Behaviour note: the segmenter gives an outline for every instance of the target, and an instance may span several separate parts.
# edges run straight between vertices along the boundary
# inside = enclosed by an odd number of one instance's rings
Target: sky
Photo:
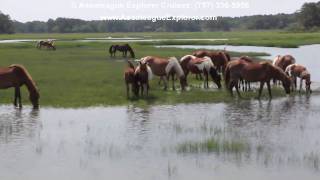
[[[262,14],[292,13],[300,9],[303,3],[308,2],[317,2],[314,0],[234,0],[151,0],[0,0],[0,11],[6,14],[9,14],[12,19],[23,22],[37,20],[46,21],[50,18],[54,19],[58,17],[77,18],[87,20],[98,20],[113,17],[123,17],[127,18],[134,17],[148,17],[179,16],[186,17],[209,16],[229,16],[233,17],[238,16]]]

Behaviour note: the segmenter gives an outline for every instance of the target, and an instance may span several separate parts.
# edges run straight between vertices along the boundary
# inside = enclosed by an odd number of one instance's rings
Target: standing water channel
[[[320,95],[278,98],[271,101],[245,100],[229,103],[207,104],[188,104],[153,106],[142,108],[131,106],[86,108],[82,109],[69,109],[41,108],[38,112],[27,108],[20,110],[15,109],[10,106],[0,106],[0,179],[12,180],[17,179],[34,180],[47,179],[51,180],[88,179],[128,179],[132,180],[167,179],[241,179],[245,180],[264,179],[299,179],[318,180],[320,175],[319,163],[320,159]]]

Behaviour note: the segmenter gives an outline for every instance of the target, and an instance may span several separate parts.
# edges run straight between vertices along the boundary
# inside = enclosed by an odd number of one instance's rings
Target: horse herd
[[[204,76],[204,88],[209,88],[209,76],[218,89],[222,88],[221,82],[222,78],[224,79],[226,88],[233,97],[233,89],[235,88],[239,97],[241,97],[240,90],[242,84],[243,91],[250,89],[250,82],[260,82],[260,85],[258,93],[258,98],[260,98],[264,86],[266,83],[268,89],[269,97],[272,98],[271,89],[271,80],[276,85],[281,83],[287,95],[288,94],[297,88],[297,78],[300,78],[300,87],[299,92],[301,92],[303,79],[305,82],[306,93],[312,93],[310,86],[311,85],[310,74],[304,66],[297,64],[295,58],[290,55],[278,56],[271,63],[267,61],[255,61],[247,56],[231,58],[229,54],[225,51],[198,50],[189,55],[185,55],[179,60],[175,57],[164,58],[153,56],[147,56],[135,61],[139,64],[135,67],[133,62],[128,61],[128,66],[124,71],[124,77],[127,93],[127,97],[130,97],[130,89],[134,96],[142,96],[147,95],[150,87],[149,82],[153,75],[159,76],[164,83],[164,89],[168,89],[168,82],[171,76],[173,90],[175,90],[175,80],[179,79],[182,92],[187,89],[188,83],[187,78],[190,73],[195,74],[200,77]]]
[[[168,82],[171,76],[173,90],[175,90],[175,79],[179,80],[182,92],[188,85],[188,76],[190,73],[198,75],[201,79],[204,75],[204,87],[209,89],[209,76],[219,89],[222,89],[221,81],[223,76],[226,88],[232,95],[234,87],[239,97],[241,96],[239,91],[240,85],[250,89],[250,82],[260,82],[259,96],[260,98],[264,84],[267,84],[269,95],[271,99],[271,88],[270,82],[273,81],[275,85],[280,81],[286,93],[288,94],[297,88],[297,78],[300,78],[300,92],[302,88],[302,82],[305,81],[306,93],[312,93],[311,86],[310,74],[305,67],[296,63],[295,58],[290,55],[278,56],[274,59],[272,64],[267,61],[255,61],[246,56],[235,58],[231,58],[229,54],[225,51],[197,50],[190,55],[186,55],[178,60],[176,57],[163,58],[154,56],[147,56],[137,60],[138,64],[135,68],[133,62],[128,61],[128,65],[124,72],[124,77],[128,98],[130,95],[130,89],[134,96],[147,95],[150,87],[149,83],[153,75],[159,76],[164,85],[165,91],[168,87]],[[13,87],[15,89],[14,98],[14,106],[22,108],[21,99],[20,87],[26,85],[29,94],[29,98],[34,108],[38,108],[40,95],[35,83],[26,69],[21,65],[14,64],[8,67],[0,67],[0,89],[5,89]],[[117,50],[123,52],[123,56],[126,56],[129,50],[131,57],[135,57],[133,50],[128,44],[122,46],[112,45],[109,49],[110,55],[114,56]],[[38,41],[36,47],[41,49],[44,46],[55,51],[54,41]]]

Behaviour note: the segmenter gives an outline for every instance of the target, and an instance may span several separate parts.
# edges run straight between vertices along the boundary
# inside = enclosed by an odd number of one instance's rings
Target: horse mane
[[[111,55],[114,45],[111,45],[109,48],[109,52]]]
[[[197,57],[193,55],[187,55],[183,56],[180,60],[180,64],[181,63],[187,59],[190,58],[194,59],[195,58]]]
[[[126,47],[127,45],[128,51],[129,51],[132,58],[135,58],[135,54],[133,50],[129,44],[125,44]]]
[[[34,81],[29,73],[23,65],[15,64],[13,64],[8,67],[10,68],[17,68],[22,73],[25,75],[27,81],[27,85],[28,89],[31,88],[33,88],[34,92],[35,90],[37,94],[38,92],[36,85]],[[30,85],[32,86],[34,87],[30,87]]]
[[[176,57],[170,57],[168,60],[169,62],[166,67],[165,70],[167,75],[169,74],[172,69],[173,68],[179,77],[180,77],[184,76],[184,72],[179,62]]]

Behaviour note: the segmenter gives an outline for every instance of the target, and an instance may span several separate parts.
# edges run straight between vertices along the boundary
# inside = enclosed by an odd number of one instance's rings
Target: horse
[[[211,58],[206,56],[202,58],[198,58],[192,55],[186,55],[180,59],[180,63],[183,70],[187,79],[189,72],[196,74],[200,74],[203,73],[205,77],[204,82],[205,88],[209,88],[208,81],[208,76],[210,75],[213,81],[218,87],[220,90],[221,86],[221,77],[217,72],[217,70],[211,60]]]
[[[14,102],[14,106],[17,107],[22,108],[21,98],[20,87],[24,85],[26,85],[27,88],[29,92],[29,99],[33,105],[34,110],[39,108],[39,101],[40,95],[38,90],[31,76],[27,70],[22,65],[14,64],[8,67],[1,67],[0,70],[0,89],[7,89],[12,87],[15,88]]]
[[[297,77],[300,78],[300,84],[299,93],[301,93],[302,87],[302,83],[304,79],[305,81],[305,85],[306,91],[307,93],[311,93],[312,91],[310,87],[311,83],[311,79],[310,81],[311,76],[309,72],[307,71],[306,67],[303,66],[298,64],[292,64],[286,67],[285,73],[286,73],[291,77],[292,83],[292,90],[296,89],[297,87]]]
[[[295,64],[296,62],[295,58],[293,56],[289,55],[285,55],[283,56],[279,55],[275,57],[272,63],[273,65],[278,67],[282,69],[284,71],[286,70],[287,66],[292,65],[290,64]],[[277,81],[273,80],[273,83],[276,84],[276,82]]]
[[[131,85],[131,90],[134,95],[137,96],[139,95],[139,90],[135,74],[135,68],[131,61],[127,61],[128,64],[124,72],[124,78],[126,87],[127,97],[128,99],[130,95],[129,96],[130,87]]]
[[[235,86],[238,96],[241,97],[238,87],[238,81],[242,78],[249,82],[260,82],[260,86],[258,98],[260,98],[264,84],[266,83],[268,88],[269,96],[271,99],[272,97],[270,83],[270,79],[276,79],[282,81],[282,84],[287,95],[290,93],[290,87],[291,81],[289,77],[285,73],[283,70],[267,62],[253,63],[249,63],[242,59],[237,59],[239,60],[234,60],[228,63],[225,73],[225,83],[228,90],[230,91],[231,95],[233,95],[232,90]]]
[[[145,95],[144,94],[144,90],[146,90],[146,94],[148,97],[149,87],[149,80],[151,80],[153,75],[151,68],[149,67],[147,63],[143,62],[140,61],[138,67],[136,68],[134,73],[136,82],[138,83],[138,87],[137,89],[138,93],[140,88],[141,90],[141,96]]]
[[[41,49],[44,45],[44,47],[48,47],[46,48],[48,49],[56,50],[56,48],[54,44],[54,41],[52,40],[46,40],[48,41],[40,40],[42,41],[38,41],[36,45],[36,48]]]
[[[242,86],[242,91],[247,92],[245,91],[249,91],[251,90],[251,86],[250,82],[243,80],[245,79],[240,78],[239,88],[241,84]],[[253,63],[254,62],[253,59],[252,59],[248,56],[241,56],[240,59],[245,61],[249,63]]]
[[[111,45],[109,49],[109,52],[111,57],[115,57],[116,51],[118,51],[122,52],[123,56],[123,57],[127,57],[127,54],[128,50],[131,56],[131,58],[135,58],[135,54],[133,50],[129,44],[125,44],[123,45]]]
[[[225,51],[221,51],[215,52],[217,51],[202,50],[198,50],[194,52],[193,51],[192,55],[198,57],[198,58],[202,58],[206,56],[210,57],[213,63],[216,67],[218,71],[224,73],[225,69],[225,68],[227,64],[231,59],[230,55],[226,52]]]
[[[172,78],[172,87],[174,91],[175,89],[175,83],[174,85],[175,80],[174,75],[176,75],[180,82],[181,89],[184,91],[186,86],[187,86],[186,78],[183,70],[180,65],[179,61],[174,57],[164,58],[152,56],[145,56],[147,57],[143,57],[140,61],[149,65],[154,75],[158,76],[163,80],[164,84],[164,90],[166,90],[168,86],[169,77],[171,74]]]

